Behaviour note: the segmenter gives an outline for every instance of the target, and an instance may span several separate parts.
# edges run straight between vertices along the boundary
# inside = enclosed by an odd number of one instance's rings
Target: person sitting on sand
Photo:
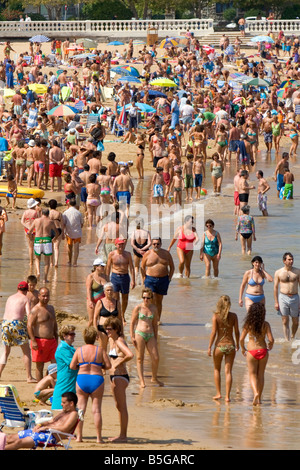
[[[48,365],[48,374],[40,380],[37,384],[35,388],[34,394],[35,398],[40,404],[44,405],[48,405],[47,401],[53,396],[54,388],[56,383],[57,373],[57,367],[56,363]]]

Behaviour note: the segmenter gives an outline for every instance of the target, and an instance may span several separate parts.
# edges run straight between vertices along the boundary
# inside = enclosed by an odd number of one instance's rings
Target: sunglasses
[[[67,335],[71,336],[75,336],[77,334],[75,333],[67,333]]]
[[[152,243],[153,246],[159,246],[160,245],[159,241],[158,243]]]

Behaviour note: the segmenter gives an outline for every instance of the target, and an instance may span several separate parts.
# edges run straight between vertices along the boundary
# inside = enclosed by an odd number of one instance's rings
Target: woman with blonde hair
[[[212,320],[212,330],[208,350],[208,356],[212,355],[212,347],[215,342],[215,347],[213,352],[214,370],[214,376],[217,393],[213,398],[216,400],[222,399],[221,390],[221,366],[224,357],[225,363],[226,395],[225,401],[230,402],[230,395],[232,384],[232,369],[236,353],[239,348],[239,335],[238,318],[236,314],[230,311],[231,305],[230,296],[224,295],[219,298]],[[233,336],[233,331],[235,336],[235,342]]]
[[[101,346],[94,344],[97,338],[98,334],[97,330],[92,325],[84,329],[83,336],[85,345],[76,349],[69,369],[78,370],[76,385],[76,393],[78,397],[78,407],[85,413],[89,397],[92,399],[92,410],[98,443],[102,442],[102,423],[101,408],[104,389],[104,383],[103,370],[110,369],[111,364],[106,352]],[[83,422],[78,423],[77,442],[82,442]]]
[[[261,404],[261,399],[264,386],[264,375],[269,355],[268,351],[272,349],[274,343],[274,339],[272,333],[271,328],[269,323],[265,321],[265,316],[266,312],[265,307],[262,303],[253,303],[249,308],[244,323],[240,339],[241,351],[243,355],[247,357],[247,361],[251,386],[254,396],[253,405]],[[245,339],[248,334],[249,340],[246,351],[245,344]],[[268,341],[268,345],[266,342],[266,337]]]

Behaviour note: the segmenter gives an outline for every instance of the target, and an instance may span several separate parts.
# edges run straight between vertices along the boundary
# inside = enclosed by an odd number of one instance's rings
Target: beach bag
[[[100,140],[97,145],[97,151],[101,151],[101,152],[105,150],[105,148],[102,142]]]

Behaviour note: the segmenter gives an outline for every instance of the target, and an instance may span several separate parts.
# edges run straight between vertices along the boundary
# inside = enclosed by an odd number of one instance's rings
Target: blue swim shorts
[[[130,286],[130,278],[129,274],[120,274],[112,273],[111,276],[111,282],[113,285],[114,292],[121,292],[121,294],[129,294]]]
[[[129,191],[118,191],[116,194],[117,200],[120,201],[120,199],[126,199],[126,203],[129,205],[129,203],[130,205],[131,195]]]
[[[153,293],[155,293],[159,295],[167,295],[170,281],[169,280],[169,276],[159,277],[155,277],[146,275],[145,281],[144,283],[145,287],[149,288],[151,289]]]
[[[277,176],[277,191],[280,191],[282,187],[286,186],[285,185],[284,180],[284,175],[278,173]]]
[[[40,444],[45,444],[47,441],[49,437],[49,433],[45,432],[35,432],[34,433],[32,429],[28,429],[18,432],[18,437],[21,439],[29,437],[33,439],[35,447],[36,447]],[[53,445],[57,442],[55,437],[53,436],[52,435],[48,443]]]
[[[87,194],[86,187],[82,187],[81,189],[81,193],[80,195],[81,201],[85,203],[87,200]]]
[[[202,183],[203,175],[201,174],[195,174],[194,187],[200,187],[200,188],[202,187]]]

